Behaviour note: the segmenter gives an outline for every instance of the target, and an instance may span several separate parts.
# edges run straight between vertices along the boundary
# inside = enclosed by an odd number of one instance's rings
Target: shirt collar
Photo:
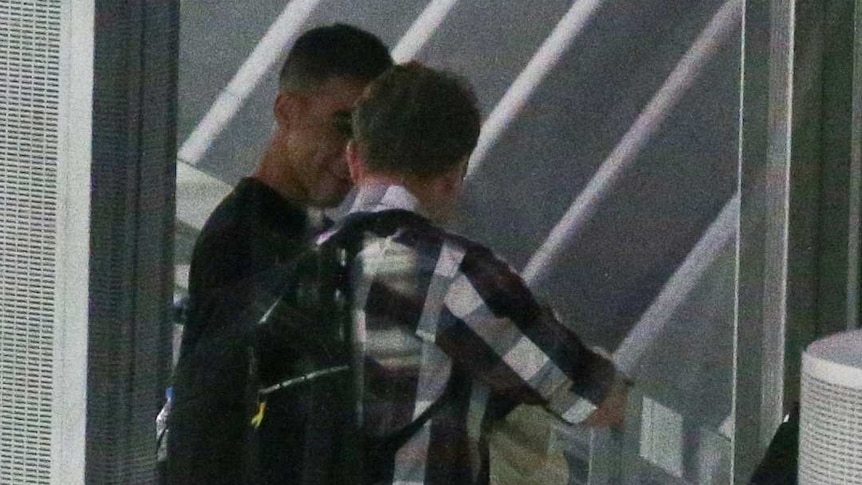
[[[419,211],[419,202],[405,187],[397,185],[375,184],[366,185],[360,186],[354,202],[349,212],[377,212],[385,210],[400,209],[418,213]]]
[[[360,186],[348,214],[359,213],[373,213],[387,210],[400,209],[419,214],[419,202],[405,187],[397,185],[377,184],[369,184]],[[321,244],[335,234],[339,229],[335,227],[324,232],[316,238],[316,243]]]

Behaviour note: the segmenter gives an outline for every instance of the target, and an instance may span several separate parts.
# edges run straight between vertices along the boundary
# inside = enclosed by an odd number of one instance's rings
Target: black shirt
[[[195,244],[190,271],[188,316],[184,330],[179,362],[174,377],[175,401],[169,420],[168,456],[169,484],[185,484],[291,483],[292,475],[299,466],[297,455],[302,448],[303,414],[295,411],[304,403],[288,399],[277,399],[267,405],[266,417],[258,430],[252,433],[250,418],[256,413],[256,391],[254,379],[250,379],[248,349],[236,321],[240,309],[255,297],[252,283],[255,276],[277,265],[284,266],[302,251],[307,240],[315,231],[305,209],[286,200],[270,187],[253,178],[244,178],[210,215]]]
[[[288,201],[270,187],[256,179],[249,177],[241,180],[232,192],[218,206],[209,217],[197,239],[193,252],[189,278],[189,311],[183,334],[181,355],[189,351],[194,345],[207,322],[202,308],[213,291],[234,285],[244,279],[280,263],[290,261],[302,250],[304,241],[309,237],[309,222],[306,210]]]

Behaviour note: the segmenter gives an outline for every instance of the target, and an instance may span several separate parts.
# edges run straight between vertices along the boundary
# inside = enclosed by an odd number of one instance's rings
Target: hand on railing
[[[617,372],[610,389],[604,400],[591,415],[582,424],[589,426],[610,426],[616,428],[622,428],[624,423],[626,414],[628,397],[628,390],[632,382],[621,373]]]

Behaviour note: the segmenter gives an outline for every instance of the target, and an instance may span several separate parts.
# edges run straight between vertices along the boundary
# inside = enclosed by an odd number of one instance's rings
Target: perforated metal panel
[[[810,346],[803,356],[800,428],[799,469],[799,483],[825,485],[862,485],[862,329],[835,335],[819,340]]]
[[[59,102],[60,0],[0,0],[0,483],[29,484],[49,483],[51,452],[52,385],[54,316],[56,219],[58,196],[56,181],[58,158],[57,126]]]

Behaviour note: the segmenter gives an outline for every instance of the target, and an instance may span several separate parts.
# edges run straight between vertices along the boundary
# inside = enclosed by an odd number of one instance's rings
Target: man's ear
[[[354,184],[358,184],[362,176],[363,170],[361,158],[357,142],[352,138],[348,143],[346,149],[346,155],[350,177]]]
[[[461,192],[464,181],[466,175],[468,159],[465,158],[458,166],[454,167],[445,174],[440,177],[439,181],[441,189],[451,197],[457,198]]]
[[[295,123],[300,115],[303,108],[303,98],[296,94],[282,91],[280,91],[275,100],[273,108],[273,115],[278,125],[283,128],[288,127]]]

